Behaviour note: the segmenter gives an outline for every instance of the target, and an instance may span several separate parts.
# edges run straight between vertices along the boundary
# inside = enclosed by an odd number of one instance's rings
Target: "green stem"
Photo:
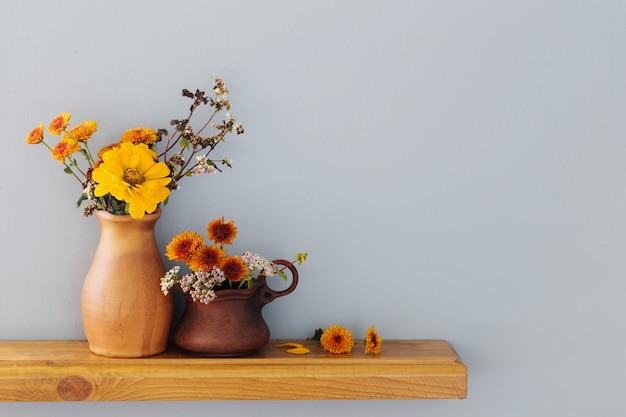
[[[81,184],[82,186],[83,180],[79,177],[78,177],[70,165],[69,165],[64,161],[61,162],[70,172]],[[39,143],[41,143],[44,145],[52,152],[52,148],[44,141],[43,140]],[[78,167],[77,168],[81,173],[81,174],[85,175]],[[72,160],[72,157],[68,159]]]
[[[87,142],[84,142],[84,149],[85,149],[87,154],[86,157],[91,167],[95,164],[92,154],[88,146]]]

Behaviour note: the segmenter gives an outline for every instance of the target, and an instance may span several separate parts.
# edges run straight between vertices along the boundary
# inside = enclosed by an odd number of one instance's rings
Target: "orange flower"
[[[188,264],[191,270],[195,272],[199,271],[201,269],[208,272],[215,266],[220,267],[226,259],[226,252],[221,249],[217,246],[211,246],[201,245],[194,253]]]
[[[93,171],[94,170],[100,166],[103,162],[101,159],[94,162],[93,166],[87,169],[86,174],[87,178],[92,179],[93,179],[92,175]]]
[[[70,113],[61,113],[53,119],[49,125],[48,130],[51,135],[57,136],[61,134],[65,130],[68,125],[71,115]]]
[[[186,262],[190,261],[194,253],[199,247],[203,245],[203,240],[202,236],[195,232],[191,231],[184,231],[173,237],[169,244],[166,247],[165,255],[171,260],[181,261]]]
[[[131,129],[127,130],[122,134],[120,142],[131,142],[135,144],[143,143],[148,144],[155,142],[158,140],[157,132],[151,128],[138,126],[138,127]]]
[[[104,153],[112,149],[120,147],[120,143],[118,142],[117,142],[105,146],[100,149],[97,154],[97,155],[101,160],[104,154]]]
[[[87,120],[77,125],[68,131],[68,132],[75,140],[80,141],[87,142],[90,137],[97,131],[98,124],[92,120]]]
[[[367,331],[364,342],[365,344],[365,354],[371,353],[376,355],[380,354],[382,346],[382,339],[375,330],[375,326],[370,326]]]
[[[37,144],[43,141],[43,133],[44,125],[40,124],[32,130],[31,131],[26,138],[26,142],[29,144]]]
[[[72,139],[67,136],[65,137],[54,146],[53,146],[51,150],[53,158],[63,163],[65,162],[66,158],[80,150],[80,146],[78,142]]]
[[[242,258],[238,256],[232,256],[228,257],[221,267],[225,277],[232,282],[238,282],[245,278],[249,271],[249,270],[244,263]]]
[[[224,245],[228,244],[232,244],[237,235],[237,228],[232,220],[226,223],[224,221],[224,216],[220,219],[216,219],[210,222],[207,227],[207,234],[209,238],[217,244]]]
[[[350,331],[338,325],[333,325],[326,329],[321,335],[320,342],[323,349],[332,353],[351,353],[354,343],[353,337]]]

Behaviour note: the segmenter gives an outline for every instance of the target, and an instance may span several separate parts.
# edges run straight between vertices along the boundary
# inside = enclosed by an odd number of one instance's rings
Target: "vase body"
[[[94,212],[100,224],[100,238],[97,249],[83,286],[81,305],[83,324],[90,350],[99,355],[111,357],[130,358],[150,356],[163,352],[166,348],[168,336],[173,314],[173,295],[164,296],[160,288],[160,278],[165,274],[165,267],[156,242],[154,229],[161,212],[158,208],[156,213],[146,215],[141,219],[134,219],[127,215],[115,215],[102,211]]]
[[[174,332],[174,339],[176,344],[183,349],[200,356],[213,357],[232,357],[248,355],[253,353],[268,343],[271,331],[261,315],[263,306],[278,297],[286,295],[294,290],[298,281],[298,273],[294,266],[286,261],[278,260],[273,263],[285,265],[292,273],[292,281],[289,287],[282,291],[274,291],[266,285],[266,277],[262,276],[255,280],[253,288],[241,290],[233,289],[220,290],[216,292],[216,298],[207,304],[193,301],[189,295],[185,294],[186,304],[184,313]]]

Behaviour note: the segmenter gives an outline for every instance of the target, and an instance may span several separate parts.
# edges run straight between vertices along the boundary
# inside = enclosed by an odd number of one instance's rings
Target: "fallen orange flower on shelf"
[[[363,342],[365,345],[365,354],[372,354],[377,355],[381,353],[382,345],[382,337],[375,331],[375,325],[368,328],[365,338]]]
[[[323,349],[332,353],[340,354],[345,353],[351,353],[354,343],[353,335],[349,330],[341,326],[333,325],[324,330],[320,338],[320,342]]]

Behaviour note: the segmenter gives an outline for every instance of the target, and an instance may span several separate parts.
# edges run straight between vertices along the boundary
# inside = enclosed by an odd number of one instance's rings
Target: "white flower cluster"
[[[200,175],[205,173],[212,174],[216,173],[216,169],[206,156],[202,155],[196,157],[197,161],[198,161],[197,165],[193,167],[192,172],[196,175]]]
[[[275,264],[267,260],[262,256],[258,254],[254,254],[248,251],[247,251],[242,254],[242,258],[244,262],[250,271],[257,270],[261,270],[263,275],[268,276],[272,276],[278,272],[277,267]]]
[[[197,301],[206,304],[212,301],[216,296],[213,288],[217,285],[225,281],[225,277],[223,271],[217,267],[215,267],[209,272],[201,270],[187,274],[180,279],[180,287],[183,292],[189,294],[193,301]]]
[[[166,295],[168,295],[170,289],[176,284],[180,281],[178,274],[180,268],[179,266],[175,266],[167,272],[160,280],[162,292]]]

